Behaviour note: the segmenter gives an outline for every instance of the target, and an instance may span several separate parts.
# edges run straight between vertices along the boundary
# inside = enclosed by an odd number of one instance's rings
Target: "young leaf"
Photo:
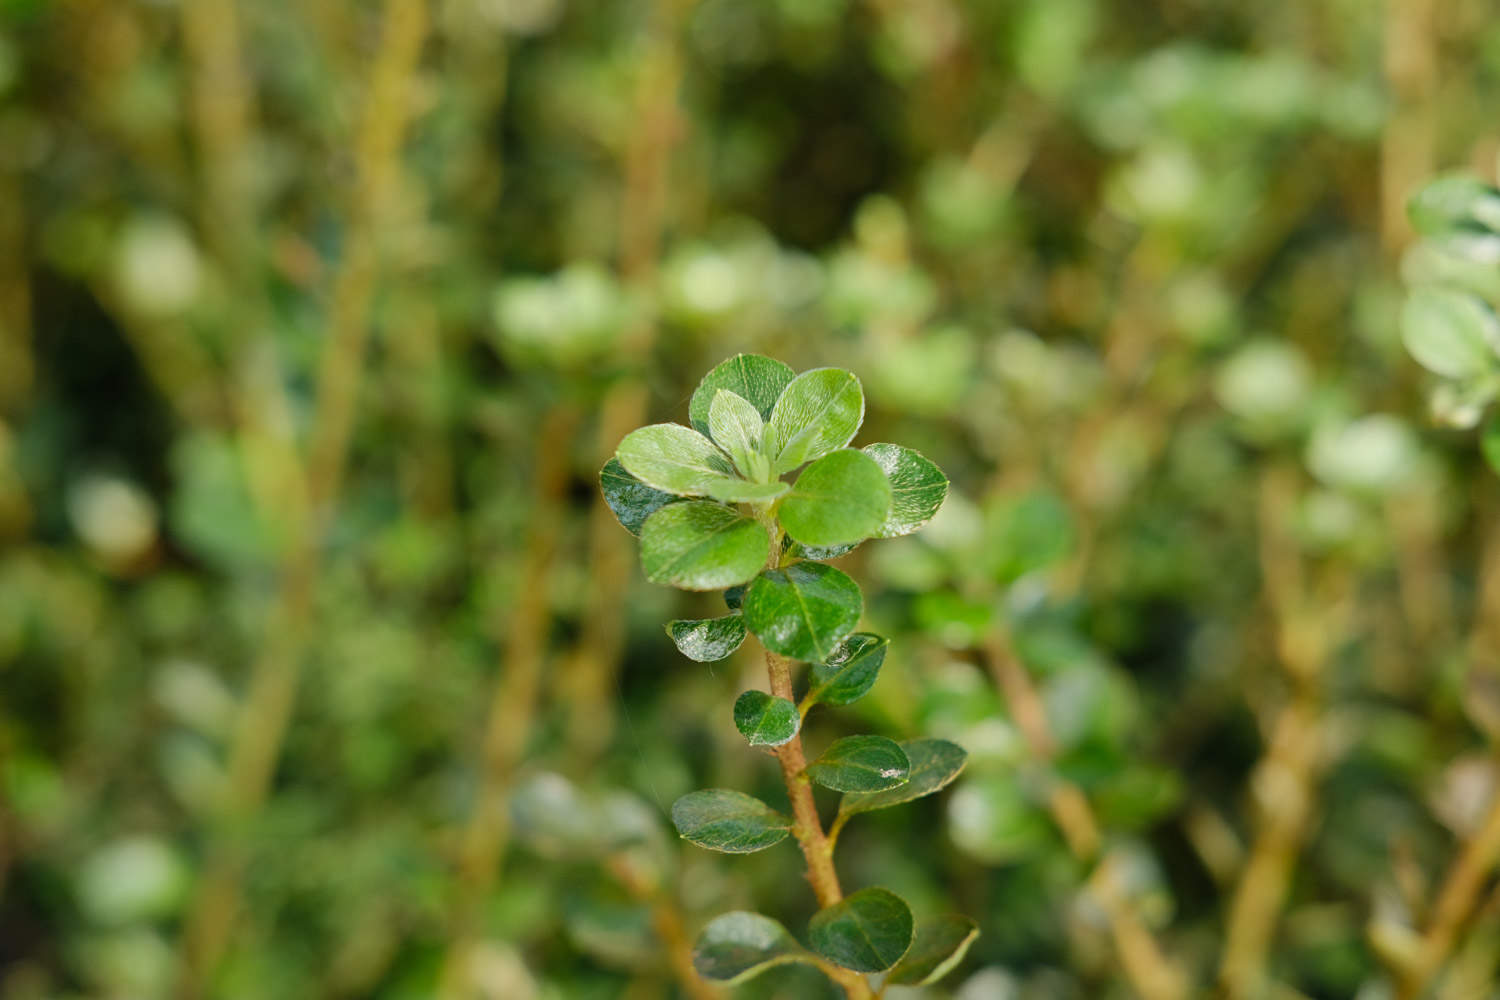
[[[753,577],[764,564],[769,554],[769,541],[763,528],[753,520],[719,504],[707,501],[689,501],[669,504],[647,518],[641,531],[641,562],[647,578],[653,582],[690,590],[711,590],[742,583]]]
[[[804,372],[790,383],[777,401],[764,432],[764,452],[772,458],[774,475],[779,475],[848,444],[860,426],[864,412],[864,399],[859,379],[852,373],[838,368],[822,368]]]
[[[875,443],[861,449],[878,464],[887,476],[892,489],[892,502],[889,514],[874,537],[891,538],[912,533],[928,522],[938,511],[947,496],[949,482],[936,465],[914,450],[890,443]]]
[[[708,438],[689,428],[676,424],[665,423],[646,426],[633,431],[623,439],[617,449],[616,457],[627,471],[641,481],[659,490],[683,496],[707,496],[710,487],[734,478],[732,467],[728,459]]]
[[[906,953],[891,971],[886,980],[886,984],[915,986],[928,985],[940,979],[960,963],[979,932],[977,924],[969,918],[958,915],[944,915],[923,921],[916,926],[913,942]]]
[[[740,615],[730,615],[725,617],[697,620],[675,620],[668,623],[666,629],[681,653],[691,659],[700,662],[711,662],[721,660],[732,654],[744,640],[747,631]]]
[[[705,484],[705,494],[721,501],[736,503],[766,503],[786,493],[791,487],[783,481],[755,482],[726,476]]]
[[[693,966],[700,975],[707,979],[731,985],[741,983],[774,966],[794,962],[813,962],[812,956],[798,944],[783,926],[769,917],[747,911],[734,911],[717,916],[705,926],[697,939],[693,953]]]
[[[877,680],[890,640],[870,633],[854,633],[843,641],[824,663],[814,664],[812,671],[812,686],[805,699],[805,705],[824,703],[834,705],[848,705],[866,694]]]
[[[775,697],[763,691],[747,690],[741,694],[734,704],[733,714],[735,725],[751,746],[779,746],[791,740],[799,731],[801,719],[795,705],[786,699]]]
[[[760,355],[739,354],[720,363],[703,378],[690,400],[689,413],[691,424],[703,433],[710,433],[709,416],[712,401],[719,389],[729,390],[754,405],[763,418],[769,417],[778,398],[795,376],[794,370],[783,363]]]
[[[830,546],[857,542],[877,532],[891,512],[892,490],[884,472],[874,459],[860,451],[840,448],[810,463],[799,475],[791,491],[781,502],[777,515],[788,535],[805,545]]]
[[[907,755],[895,741],[877,735],[859,735],[838,739],[816,760],[806,766],[807,776],[820,785],[840,792],[875,792],[894,788],[908,781],[910,762]]]
[[[671,809],[673,824],[683,838],[701,847],[724,853],[752,853],[772,846],[784,839],[793,825],[793,821],[754,797],[729,789],[707,789],[688,793],[677,800]]]
[[[764,423],[760,414],[752,404],[729,390],[719,389],[715,395],[709,409],[709,427],[711,436],[716,443],[727,452],[742,475],[753,480],[769,479],[770,465],[760,452]]]
[[[934,793],[951,783],[962,770],[967,758],[967,752],[961,747],[948,741],[939,739],[920,739],[902,742],[900,746],[909,761],[908,780],[900,786],[882,791],[846,794],[841,801],[839,811],[843,814],[855,814],[895,806]]]
[[[600,486],[607,504],[618,520],[631,534],[639,536],[642,525],[649,515],[667,504],[677,502],[680,498],[647,485],[629,473],[617,458],[611,458],[600,471]]]
[[[783,569],[763,571],[752,583],[744,598],[743,611],[747,627],[771,650],[797,660],[822,661],[832,654],[839,641],[852,632],[862,613],[862,596],[856,583],[840,570],[817,563],[798,563]]]
[[[1470,294],[1435,288],[1420,288],[1411,294],[1403,308],[1401,319],[1402,339],[1408,350],[1421,365],[1436,374],[1454,378],[1479,377],[1496,366],[1496,346],[1500,344],[1500,323],[1482,300]]]
[[[857,892],[814,915],[809,924],[809,942],[813,951],[839,966],[859,972],[877,972],[892,968],[902,957],[913,942],[913,919],[909,907],[899,896],[883,888],[868,888]]]

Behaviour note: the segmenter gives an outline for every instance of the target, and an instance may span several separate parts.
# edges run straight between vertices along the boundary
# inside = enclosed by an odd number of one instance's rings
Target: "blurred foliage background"
[[[758,908],[800,928],[814,905],[791,848],[724,860],[669,838],[665,806],[695,786],[737,786],[780,803],[775,771],[728,724],[734,694],[763,682],[753,650],[712,670],[678,656],[660,622],[718,612],[703,600],[644,584],[629,539],[598,501],[596,471],[626,431],[648,420],[681,420],[700,373],[739,349],[856,370],[872,407],[858,442],[899,439],[936,459],[955,484],[944,513],[923,533],[844,560],[871,594],[866,619],[895,642],[874,695],[820,726],[951,738],[970,750],[970,769],[945,795],[851,824],[840,860],[854,883],[891,885],[922,915],[956,909],[978,919],[982,937],[933,998],[1492,997],[1500,961],[1500,900],[1489,884],[1500,835],[1494,738],[1500,737],[1500,488],[1473,439],[1429,415],[1430,381],[1399,344],[1406,197],[1440,168],[1493,177],[1500,144],[1500,21],[1490,0],[1264,3],[1199,0],[0,0],[0,997],[710,998],[686,962],[696,928],[725,908]],[[786,967],[738,990],[742,997],[824,998],[822,978]],[[1481,270],[1500,259],[1488,243],[1465,251]]]

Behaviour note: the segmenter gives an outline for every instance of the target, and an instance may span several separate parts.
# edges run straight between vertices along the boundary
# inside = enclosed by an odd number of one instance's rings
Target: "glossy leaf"
[[[862,613],[862,596],[856,583],[840,570],[817,563],[800,563],[777,570],[765,570],[752,583],[744,598],[743,612],[747,626],[770,650],[798,660],[822,662],[833,653],[840,641],[854,629]]]
[[[837,739],[820,757],[807,766],[808,777],[819,785],[842,792],[873,792],[891,789],[908,781],[910,761],[901,746],[889,738],[873,735],[858,735]]]
[[[887,977],[886,984],[915,986],[928,985],[940,979],[960,963],[980,931],[977,924],[967,917],[951,914],[925,920],[917,924],[911,946]]]
[[[788,535],[807,546],[833,546],[857,542],[877,533],[891,512],[892,490],[884,472],[873,458],[857,450],[840,448],[808,464],[778,508],[778,516]]]
[[[729,615],[724,617],[698,620],[673,620],[666,625],[666,630],[682,654],[697,662],[711,662],[724,659],[733,653],[742,643],[747,631],[740,615]]]
[[[809,924],[809,943],[813,951],[839,966],[859,972],[879,972],[894,967],[911,946],[914,934],[913,918],[908,906],[900,897],[885,888],[866,888],[815,914]]]
[[[776,697],[760,690],[747,690],[740,695],[734,705],[733,714],[735,725],[751,746],[779,746],[791,740],[799,731],[801,718],[794,704],[788,700]]]
[[[946,498],[949,485],[947,479],[936,465],[914,450],[890,443],[875,443],[861,449],[879,465],[887,477],[892,490],[892,504],[887,518],[875,533],[875,537],[890,538],[912,533],[927,523],[938,511]]]
[[[729,789],[707,789],[688,793],[677,800],[671,809],[673,824],[683,838],[701,847],[724,853],[752,853],[772,846],[784,839],[790,831],[793,821],[754,797]]]
[[[813,664],[812,673],[812,685],[805,699],[806,704],[823,703],[833,705],[847,705],[864,696],[876,682],[889,645],[889,639],[870,633],[862,632],[853,634],[843,641],[824,663]]]
[[[780,923],[768,917],[747,911],[734,911],[717,916],[703,928],[694,946],[693,965],[696,971],[706,979],[731,985],[743,982],[774,966],[794,962],[812,962],[813,958]]]
[[[710,407],[709,416],[710,436],[731,458],[742,475],[753,480],[769,479],[770,464],[760,452],[764,422],[758,410],[746,400],[731,391],[721,389],[715,395]]]
[[[845,795],[841,801],[839,811],[846,814],[855,814],[895,806],[936,792],[950,784],[962,771],[967,759],[967,753],[962,747],[942,739],[929,738],[901,742],[900,746],[909,761],[908,780],[900,786],[886,790]]]
[[[739,354],[722,362],[704,376],[691,398],[689,406],[690,423],[702,433],[710,433],[709,416],[713,399],[719,390],[729,390],[752,404],[763,418],[769,418],[776,402],[796,374],[791,368],[780,361],[754,354]]]
[[[1479,376],[1497,367],[1496,346],[1500,344],[1500,321],[1480,299],[1470,294],[1435,288],[1422,288],[1412,293],[1404,306],[1401,319],[1402,337],[1407,349],[1420,364],[1436,374],[1454,378],[1470,378]]]
[[[653,582],[691,590],[712,590],[742,583],[752,578],[764,564],[769,554],[769,540],[762,526],[732,509],[710,501],[691,501],[666,505],[646,519],[641,531],[641,562],[647,578]]]
[[[707,496],[711,486],[721,485],[736,478],[730,460],[706,436],[679,424],[663,423],[640,428],[627,435],[617,448],[616,457],[627,471],[641,481],[659,490],[682,496]]]
[[[780,475],[848,444],[863,421],[864,399],[860,382],[853,373],[838,368],[821,368],[802,373],[789,384],[776,403],[764,432],[764,450],[772,459],[774,475]]]
[[[681,500],[678,496],[658,490],[642,482],[627,471],[617,458],[611,458],[600,471],[600,484],[606,503],[619,521],[631,534],[639,536],[644,521],[657,510],[666,505]]]

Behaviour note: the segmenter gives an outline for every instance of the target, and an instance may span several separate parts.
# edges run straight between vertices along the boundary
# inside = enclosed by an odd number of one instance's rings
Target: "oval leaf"
[[[707,501],[690,501],[666,505],[646,519],[641,531],[641,562],[647,578],[653,582],[691,590],[717,589],[742,583],[754,577],[769,555],[769,541],[763,528],[753,520],[719,504]]]
[[[883,888],[868,888],[855,893],[814,915],[809,924],[809,942],[813,951],[839,966],[859,972],[877,972],[892,968],[902,957],[913,942],[913,919],[909,907],[899,896]]]
[[[963,769],[967,759],[967,752],[956,744],[940,739],[920,739],[902,742],[900,746],[907,757],[910,764],[907,783],[887,790],[844,795],[840,805],[839,813],[854,814],[895,806],[934,793],[951,783]]]
[[[791,740],[799,731],[801,718],[795,705],[788,700],[776,697],[760,690],[749,690],[742,693],[736,701],[733,710],[735,725],[751,746],[779,746]]]
[[[718,618],[697,620],[673,620],[666,625],[666,630],[680,651],[690,659],[700,662],[711,662],[721,660],[732,654],[742,644],[747,631],[740,615],[730,615]]]
[[[892,488],[884,472],[874,459],[860,451],[841,448],[810,463],[801,473],[778,509],[778,516],[787,533],[798,542],[813,546],[833,546],[853,543],[875,534],[887,520],[892,508]]]
[[[859,735],[838,739],[816,760],[807,766],[807,775],[818,784],[841,792],[872,792],[891,789],[908,781],[910,761],[900,745],[888,738],[872,735]]]
[[[754,354],[739,354],[722,362],[704,376],[690,400],[689,413],[691,425],[704,433],[709,433],[709,415],[712,402],[718,390],[728,390],[743,398],[755,407],[763,418],[769,418],[776,403],[784,390],[795,379],[795,372],[788,366],[777,360]]]
[[[977,924],[967,917],[949,914],[922,921],[916,927],[913,941],[908,951],[891,971],[886,980],[887,984],[918,986],[934,983],[953,969],[963,958],[979,932]]]
[[[639,536],[643,522],[654,512],[664,506],[679,501],[679,496],[663,492],[647,485],[629,473],[617,458],[611,458],[600,471],[600,485],[605,501],[619,522],[633,535]]]
[[[754,581],[744,597],[743,612],[747,626],[770,650],[798,660],[822,662],[832,654],[840,640],[852,632],[862,613],[862,597],[857,584],[840,570],[817,563],[798,563],[783,569],[763,571]]]
[[[790,485],[782,481],[754,482],[737,478],[721,477],[705,485],[705,494],[721,501],[736,503],[767,503],[788,492]]]
[[[1500,323],[1482,300],[1470,294],[1434,288],[1422,288],[1411,294],[1403,308],[1401,323],[1403,343],[1420,365],[1437,374],[1454,378],[1476,378],[1496,366],[1495,345],[1500,344]]]
[[[754,797],[730,789],[707,789],[688,793],[677,800],[671,809],[673,824],[683,838],[701,847],[724,853],[752,853],[772,846],[785,839],[794,822]]]
[[[733,479],[733,469],[727,457],[705,436],[689,428],[677,424],[665,423],[639,428],[626,436],[617,448],[616,457],[628,472],[644,483],[659,490],[683,496],[707,496],[710,487]]]
[[[861,632],[853,634],[843,641],[826,662],[814,665],[812,671],[812,686],[804,701],[808,705],[823,703],[833,705],[848,705],[868,692],[877,679],[889,645],[889,639],[874,634]]]
[[[764,452],[772,458],[774,475],[779,475],[848,444],[860,426],[864,412],[864,399],[859,379],[852,373],[838,368],[821,368],[802,373],[789,384],[776,403],[764,432]]]
[[[724,913],[710,921],[701,932],[694,947],[693,964],[696,971],[706,979],[733,985],[745,981],[773,966],[794,962],[813,962],[812,956],[799,945],[782,925],[769,917],[746,911]]]
[[[760,453],[764,423],[760,413],[753,405],[732,391],[721,389],[716,392],[709,411],[709,431],[714,441],[729,454],[742,475],[752,479],[763,480],[769,478],[770,464]]]
[[[927,523],[939,510],[947,495],[949,484],[938,466],[914,450],[890,443],[875,443],[861,449],[874,460],[886,474],[892,490],[892,505],[888,516],[874,537],[891,538],[912,533]]]

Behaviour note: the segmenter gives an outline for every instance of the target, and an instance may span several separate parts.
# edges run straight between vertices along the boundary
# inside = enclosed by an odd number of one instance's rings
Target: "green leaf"
[[[803,702],[809,706],[816,703],[835,705],[847,705],[864,696],[875,683],[884,661],[889,644],[889,639],[871,633],[859,632],[846,638],[824,663],[814,664],[812,671],[812,686]]]
[[[856,814],[894,806],[934,793],[950,784],[964,768],[968,753],[961,747],[946,740],[929,738],[906,741],[899,744],[909,762],[908,780],[900,786],[882,791],[846,794],[840,803],[839,812],[845,814]]]
[[[899,744],[887,738],[874,735],[858,735],[837,739],[819,758],[808,765],[806,771],[810,779],[820,785],[840,792],[873,792],[891,789],[909,781],[910,760]]]
[[[908,906],[899,896],[883,888],[868,888],[855,893],[814,915],[809,924],[809,942],[813,951],[839,966],[859,972],[879,972],[894,967],[913,942],[913,918]]]
[[[769,418],[778,399],[795,377],[794,371],[782,362],[755,354],[739,354],[722,362],[705,375],[691,398],[689,408],[690,423],[702,433],[710,433],[709,416],[713,398],[718,390],[729,390],[754,405],[763,418]]]
[[[1470,294],[1435,288],[1420,288],[1411,294],[1402,311],[1401,324],[1403,341],[1411,354],[1422,366],[1439,375],[1455,378],[1475,378],[1496,367],[1495,345],[1500,344],[1500,322],[1482,300]]]
[[[690,501],[666,505],[646,519],[641,531],[641,562],[647,578],[653,582],[690,590],[712,590],[743,583],[755,576],[769,556],[769,540],[763,527],[732,509],[710,501]]]
[[[783,569],[763,571],[752,583],[744,598],[743,612],[747,626],[770,650],[798,660],[820,662],[826,660],[845,636],[852,632],[862,613],[862,596],[857,584],[840,570],[817,563],[798,563]]]
[[[751,746],[779,746],[791,740],[799,731],[801,718],[795,705],[787,699],[779,698],[758,690],[747,690],[740,695],[734,704],[733,715],[736,726]]]
[[[889,514],[874,536],[881,538],[891,538],[912,533],[927,523],[937,512],[946,498],[949,483],[938,466],[914,450],[890,443],[875,443],[861,449],[878,464],[888,478],[892,491],[892,502]]]
[[[770,479],[770,464],[760,452],[764,422],[759,412],[752,404],[733,392],[721,388],[715,395],[709,409],[709,428],[712,439],[730,455],[741,474],[749,479],[762,481]]]
[[[756,482],[734,478],[726,477],[706,485],[706,494],[718,500],[727,502],[768,503],[788,492],[790,485],[782,481]]]
[[[747,632],[742,617],[736,614],[717,618],[697,620],[673,620],[666,625],[666,630],[682,654],[697,662],[711,662],[724,659],[730,655],[742,644]]]
[[[799,475],[791,491],[780,503],[778,516],[788,535],[807,546],[832,546],[856,542],[877,533],[891,512],[892,490],[884,472],[874,459],[860,451],[840,448],[810,463]]]
[[[769,917],[746,911],[734,911],[717,916],[704,927],[695,944],[692,962],[696,971],[706,979],[731,985],[743,982],[774,966],[794,962],[813,962],[812,956],[798,944],[782,925]]]
[[[1438,179],[1424,186],[1408,203],[1408,213],[1416,231],[1428,235],[1440,233],[1456,228],[1481,228],[1500,233],[1500,191],[1473,177],[1458,175]]]
[[[1481,435],[1481,451],[1487,463],[1496,474],[1500,474],[1500,413],[1492,414],[1486,423]]]
[[[724,853],[752,853],[772,846],[784,839],[793,825],[793,821],[754,797],[729,789],[707,789],[688,793],[677,800],[671,809],[673,824],[683,838],[701,847]]]
[[[710,487],[734,478],[731,462],[708,438],[691,429],[677,424],[663,423],[639,428],[626,436],[617,448],[616,456],[627,471],[641,481],[659,490],[683,496],[706,496]]]
[[[961,962],[979,932],[977,924],[967,917],[951,914],[925,920],[916,926],[913,942],[906,953],[891,971],[886,980],[886,984],[917,986],[933,984],[949,972]]]
[[[776,403],[764,433],[764,452],[772,458],[774,474],[778,476],[816,458],[847,445],[861,425],[864,412],[864,399],[859,379],[852,373],[838,368],[821,368],[802,373],[789,384]]]
[[[629,473],[617,458],[611,458],[600,471],[600,484],[605,501],[618,520],[631,534],[639,536],[642,524],[654,512],[664,506],[679,501],[679,497],[650,487]]]
[[[856,542],[831,546],[806,546],[787,536],[784,540],[784,551],[797,558],[818,561],[825,561],[837,558],[847,554],[857,548],[860,543]]]

